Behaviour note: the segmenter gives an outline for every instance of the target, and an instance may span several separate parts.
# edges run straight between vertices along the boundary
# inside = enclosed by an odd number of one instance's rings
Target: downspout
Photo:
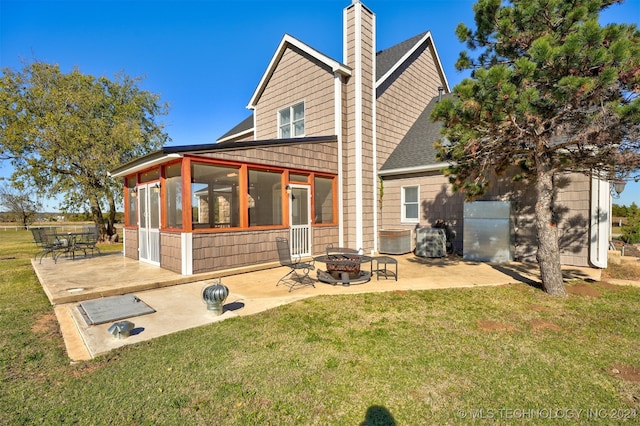
[[[340,74],[336,72],[334,75],[334,95],[335,99],[334,112],[335,134],[337,135],[337,153],[338,181],[337,185],[338,189],[337,193],[338,211],[338,244],[340,247],[344,247],[344,234],[343,189],[343,124],[342,120],[343,114],[343,109],[342,94],[343,90],[342,78]]]
[[[591,176],[591,206],[590,216],[591,222],[590,227],[589,250],[589,261],[592,266],[599,268],[605,268],[607,267],[611,214],[611,195],[608,181],[601,179],[596,176]]]

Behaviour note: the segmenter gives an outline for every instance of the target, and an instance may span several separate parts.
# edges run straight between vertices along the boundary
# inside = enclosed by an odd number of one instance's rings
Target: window
[[[406,186],[402,188],[402,222],[419,222],[419,186]]]
[[[128,204],[129,208],[128,209],[127,222],[125,223],[129,226],[136,226],[138,218],[137,206],[138,208],[137,194],[136,181],[137,183],[136,177],[127,178]]]
[[[305,119],[304,101],[286,108],[279,111],[278,117],[279,129],[279,138],[283,139],[304,136],[305,132]]]
[[[249,180],[248,184],[249,192],[248,202],[249,220],[249,226],[259,226],[282,225],[282,173],[256,170],[249,170]]]
[[[240,223],[239,194],[239,169],[235,167],[217,166],[192,162],[192,225],[194,229],[207,228],[219,228],[238,227]]]
[[[333,179],[325,177],[314,177],[314,215],[315,213],[314,223],[320,224],[321,223],[334,223],[334,208],[333,185]]]
[[[178,163],[165,167],[165,181],[166,193],[165,206],[167,227],[172,228],[182,228],[182,201],[183,195],[181,171],[181,163]]]

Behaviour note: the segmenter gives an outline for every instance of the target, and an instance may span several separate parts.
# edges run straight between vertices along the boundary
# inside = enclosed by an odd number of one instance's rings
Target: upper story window
[[[403,222],[419,222],[419,186],[403,186],[402,189],[402,218],[401,218]]]
[[[278,112],[279,133],[278,137],[282,139],[298,137],[304,136],[305,130],[305,120],[304,101],[283,109]]]

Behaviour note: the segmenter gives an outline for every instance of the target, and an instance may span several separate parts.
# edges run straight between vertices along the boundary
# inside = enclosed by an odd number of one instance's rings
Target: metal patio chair
[[[87,228],[80,233],[75,236],[75,240],[74,244],[78,250],[82,250],[86,255],[88,251],[91,251],[91,256],[94,257],[94,251],[97,251],[100,256],[100,250],[97,246],[99,239],[100,235],[100,231],[97,226],[93,226]]]
[[[39,249],[35,256],[36,261],[39,255],[41,264],[43,258],[50,254],[55,263],[57,263],[57,258],[62,254],[70,252],[70,248],[68,239],[60,238],[57,235],[55,229],[33,228],[31,230],[35,242]]]
[[[289,287],[289,292],[291,292],[295,286],[299,285],[303,286],[308,285],[315,287],[315,280],[309,276],[310,271],[315,269],[313,262],[303,262],[300,256],[294,260],[291,255],[289,242],[287,238],[276,237],[276,243],[280,264],[285,267],[290,268],[286,275],[281,278],[277,283],[276,286],[283,284]]]

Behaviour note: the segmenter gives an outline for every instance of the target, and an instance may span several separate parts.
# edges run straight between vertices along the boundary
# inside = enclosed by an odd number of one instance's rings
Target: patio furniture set
[[[59,232],[54,228],[31,228],[34,241],[39,250],[35,256],[36,261],[40,256],[40,263],[42,263],[42,259],[49,254],[56,264],[59,256],[71,257],[71,259],[75,259],[76,252],[82,252],[86,258],[89,252],[93,256],[96,251],[100,254],[97,244],[99,237],[99,231],[97,227],[88,227],[79,232]]]
[[[316,280],[309,275],[311,271],[316,269],[314,262],[325,263],[325,270],[317,269],[317,281],[335,285],[339,283],[346,286],[356,283],[364,283],[369,281],[375,272],[378,281],[381,275],[388,279],[391,275],[397,282],[398,276],[398,264],[396,259],[389,256],[367,256],[354,249],[339,247],[327,246],[325,254],[313,258],[311,262],[303,261],[299,256],[294,259],[291,254],[289,242],[286,238],[276,238],[276,244],[281,265],[291,269],[280,279],[276,285],[284,284],[288,286],[291,292],[296,285],[310,285],[314,287]],[[369,270],[363,269],[362,265],[369,264]],[[393,270],[388,266],[395,266]]]

